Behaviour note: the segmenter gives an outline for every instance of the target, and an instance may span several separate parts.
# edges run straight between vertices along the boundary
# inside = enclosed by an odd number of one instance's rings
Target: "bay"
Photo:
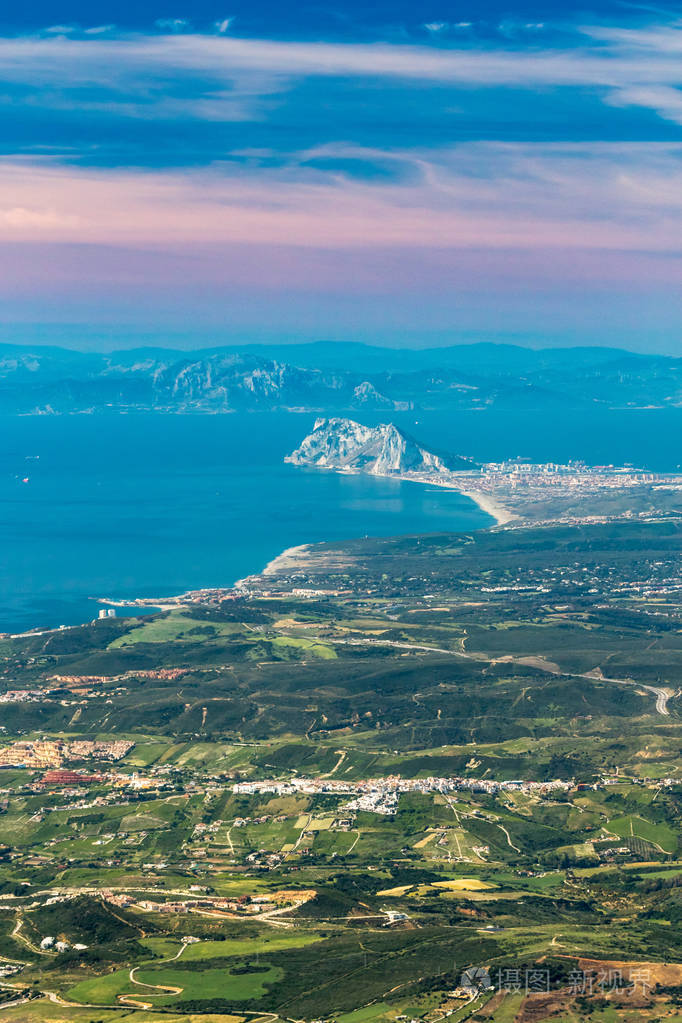
[[[87,622],[99,608],[93,599],[169,596],[193,588],[230,586],[239,577],[258,571],[286,547],[323,540],[484,528],[493,521],[467,499],[455,493],[412,483],[297,469],[282,461],[312,427],[315,415],[303,413],[211,415],[113,414],[107,415],[0,418],[3,442],[0,451],[0,631],[15,632],[34,627]],[[584,413],[508,412],[500,410],[395,415],[391,418],[427,446],[488,461],[520,456],[539,461],[583,460],[590,464],[631,463],[656,471],[675,471],[681,461],[682,409],[615,411],[597,409]],[[371,425],[388,417],[357,413],[357,418]]]
[[[285,548],[302,543],[374,535],[482,528],[492,521],[469,500],[453,492],[397,481],[298,469],[282,461],[312,427],[315,416],[290,414],[201,416],[148,414],[13,418],[2,423],[4,441],[0,455],[0,631],[14,632],[36,627],[83,623],[95,617],[99,608],[92,598],[120,599],[174,595],[195,588],[229,586],[239,578],[259,570]]]

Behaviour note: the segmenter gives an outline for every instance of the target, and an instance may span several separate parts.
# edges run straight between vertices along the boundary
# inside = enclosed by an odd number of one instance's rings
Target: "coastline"
[[[402,482],[417,483],[423,485],[456,492],[472,501],[484,512],[493,518],[495,522],[493,526],[486,526],[481,528],[491,528],[500,527],[517,520],[521,517],[500,501],[486,493],[473,487],[463,487],[455,485],[450,481],[436,477],[423,477],[419,475],[391,473],[364,473],[360,470],[346,468],[340,469],[329,466],[315,466],[319,468],[343,475],[367,475],[382,479],[397,480]],[[291,548],[287,551],[283,551],[281,557],[298,550],[302,550],[311,545],[301,545],[301,548]],[[279,559],[275,558],[266,567],[263,574]]]
[[[285,569],[289,569],[299,562],[301,557],[314,544],[304,544],[293,546],[285,549],[271,560],[266,565],[261,571],[237,580],[233,583],[233,588],[237,589],[241,588],[247,584],[248,580],[256,576],[266,576],[275,574],[279,571]]]
[[[434,486],[440,489],[454,491],[469,499],[494,520],[492,524],[480,527],[482,529],[491,529],[501,527],[520,517],[501,503],[483,492],[475,489],[462,489],[443,480],[424,478],[406,474],[364,474],[356,470],[341,470],[323,467],[330,471],[347,475],[371,475],[377,478],[419,484],[423,486]],[[230,588],[237,590],[246,588],[252,579],[273,576],[280,572],[302,567],[308,553],[316,544],[311,542],[292,546],[284,549],[267,563],[262,569],[234,581]],[[182,598],[190,595],[186,593],[178,596],[174,607],[182,606]],[[140,604],[133,598],[131,601],[120,601],[119,606]],[[99,598],[101,603],[110,603],[103,598]],[[218,588],[212,592],[221,592]]]
[[[494,525],[481,527],[490,529],[503,526],[512,521],[518,519],[518,515],[508,509],[504,504],[482,491],[475,489],[464,489],[444,480],[428,478],[429,479],[406,475],[373,474],[379,478],[400,480],[404,482],[411,482],[429,486],[433,486],[458,493],[472,501],[484,512],[495,520]]]
[[[473,490],[459,490],[458,492],[474,501],[482,511],[488,514],[496,520],[496,526],[503,526],[512,521],[516,520],[520,517],[512,512],[500,502],[481,491]]]
[[[316,544],[311,542],[285,548],[262,568],[224,587],[186,591],[175,596],[153,597],[110,598],[103,596],[91,598],[97,604],[123,609],[137,609],[142,615],[146,612],[152,614],[190,606],[197,594],[208,595],[246,588],[252,578],[275,576],[280,572],[303,567],[308,553]],[[341,470],[342,475],[370,475],[376,478],[394,480],[454,491],[474,502],[483,511],[495,521],[477,528],[488,529],[502,527],[518,517],[498,501],[475,488],[465,489],[455,486],[451,482],[431,477],[426,478],[408,474],[366,474],[353,470]],[[91,623],[87,621],[68,625],[52,626],[40,629],[40,633],[54,632],[66,629],[80,628]],[[29,629],[24,632],[12,633],[12,639],[37,634],[35,629]],[[340,472],[330,468],[326,471]]]
[[[426,486],[435,486],[441,489],[454,491],[469,499],[494,520],[493,524],[481,527],[483,529],[491,529],[501,527],[512,521],[516,520],[520,517],[511,511],[507,507],[484,492],[474,489],[461,489],[447,482],[435,479],[424,479],[410,475],[384,474],[364,474],[355,470],[340,470],[329,467],[328,471],[339,472],[344,475],[372,475],[376,478],[398,480],[402,482],[416,483]],[[275,575],[281,571],[286,571],[296,567],[301,567],[307,553],[315,544],[307,543],[287,548],[267,563],[261,571],[235,581],[234,588],[238,589],[246,586],[250,579]]]

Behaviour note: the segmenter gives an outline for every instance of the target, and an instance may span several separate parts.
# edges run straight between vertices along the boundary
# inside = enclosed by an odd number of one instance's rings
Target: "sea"
[[[203,587],[225,587],[261,569],[285,548],[304,543],[360,537],[483,529],[493,521],[471,501],[457,493],[415,483],[297,468],[282,461],[314,425],[313,413],[182,414],[110,414],[0,418],[4,441],[0,448],[0,631],[14,633],[34,628],[78,624],[92,620],[107,599],[160,598]],[[393,414],[391,419],[432,450],[466,454],[485,462],[520,456],[536,461],[582,460],[590,464],[630,464],[656,471],[675,471],[682,461],[682,409],[607,410],[597,409],[584,412],[485,411]],[[387,417],[357,413],[356,418],[371,426]]]

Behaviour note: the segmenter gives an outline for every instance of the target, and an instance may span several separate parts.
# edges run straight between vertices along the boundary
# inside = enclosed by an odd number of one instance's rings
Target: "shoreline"
[[[415,483],[425,486],[433,486],[458,493],[472,501],[478,508],[494,520],[492,524],[479,527],[484,530],[501,527],[512,521],[518,520],[519,516],[511,511],[503,504],[481,491],[474,489],[462,489],[444,481],[429,479],[423,479],[408,475],[370,474],[349,470],[330,469],[328,470],[343,475],[370,475],[379,479],[398,480],[402,482]],[[261,571],[235,581],[234,588],[240,588],[246,585],[250,579],[275,575],[280,571],[300,566],[301,560],[308,551],[317,544],[305,543],[287,548],[270,560]]]
[[[512,521],[518,520],[519,516],[508,509],[505,505],[481,491],[473,490],[460,490],[458,492],[467,497],[477,504],[480,509],[495,519],[496,526],[503,526]]]
[[[405,474],[370,474],[352,470],[338,470],[330,467],[326,470],[343,475],[363,475],[381,479],[420,484],[426,487],[431,486],[457,493],[473,502],[478,508],[494,520],[492,524],[481,526],[482,531],[505,526],[509,522],[518,520],[519,516],[508,509],[505,505],[481,491],[474,489],[461,489],[444,480],[432,479],[424,479]],[[285,548],[258,571],[236,580],[228,587],[202,591],[189,591],[175,597],[175,603],[167,603],[174,598],[165,598],[164,603],[168,605],[159,609],[166,610],[176,607],[187,606],[192,602],[182,603],[182,598],[197,592],[219,592],[223,589],[241,590],[247,587],[250,579],[273,576],[279,572],[289,570],[300,565],[305,556],[317,543],[309,542]],[[138,597],[129,601],[119,600],[116,606],[142,606]],[[97,598],[100,603],[111,603],[105,598]],[[160,607],[159,601],[154,606]],[[331,541],[318,541],[322,543]]]
[[[494,525],[480,527],[486,529],[504,526],[509,522],[518,520],[522,517],[511,510],[499,500],[473,486],[464,488],[448,480],[417,475],[390,473],[366,473],[359,470],[345,468],[341,469],[328,466],[316,466],[316,468],[342,475],[350,475],[367,476],[377,479],[382,479],[413,483],[455,492],[469,499],[483,511],[495,520]],[[472,473],[471,483],[475,483],[475,474]],[[277,559],[273,559],[266,568],[270,567]],[[298,549],[293,547],[287,550],[294,551]],[[309,545],[301,545],[301,549]],[[283,551],[282,556],[289,552]]]
[[[404,475],[382,475],[376,474],[379,479],[395,479],[405,482],[419,483],[425,486],[432,486],[457,493],[469,499],[483,511],[495,520],[494,525],[482,526],[481,529],[490,529],[503,526],[512,520],[516,520],[520,517],[508,509],[504,504],[480,490],[474,489],[463,489],[448,482],[435,479],[423,479],[416,477]]]
[[[146,608],[150,614],[191,606],[193,602],[190,598],[197,593],[218,593],[230,590],[239,590],[247,586],[251,579],[275,575],[281,571],[300,566],[302,560],[315,543],[304,543],[286,548],[269,561],[262,569],[237,580],[227,586],[185,591],[175,596],[165,596],[161,598],[142,598],[138,597],[109,599],[103,596],[89,598],[97,604],[123,609],[134,608],[143,614]],[[342,469],[340,475],[363,475],[385,480],[393,480],[453,491],[472,501],[478,508],[493,519],[493,523],[477,527],[483,530],[501,527],[519,518],[502,504],[481,491],[474,489],[461,489],[444,480],[417,477],[405,474],[371,474]],[[14,639],[85,627],[97,619],[70,625],[61,625],[32,629],[10,635]],[[338,469],[327,470],[339,473]]]
[[[264,568],[258,572],[244,577],[235,581],[232,585],[235,589],[241,588],[247,584],[250,579],[260,576],[266,576],[276,574],[281,568],[289,568],[296,564],[299,556],[311,548],[314,544],[309,543],[292,546],[283,550],[266,564]]]

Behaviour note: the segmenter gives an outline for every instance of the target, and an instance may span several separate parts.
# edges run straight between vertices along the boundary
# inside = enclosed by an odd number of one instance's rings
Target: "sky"
[[[508,0],[312,0],[291,6],[264,0],[48,0],[39,0],[24,11],[4,8],[0,28],[0,340],[98,349],[149,343],[190,347],[210,344],[331,339],[417,347],[486,339],[540,345],[601,344],[682,355],[682,19],[672,6],[599,0],[593,5]]]

